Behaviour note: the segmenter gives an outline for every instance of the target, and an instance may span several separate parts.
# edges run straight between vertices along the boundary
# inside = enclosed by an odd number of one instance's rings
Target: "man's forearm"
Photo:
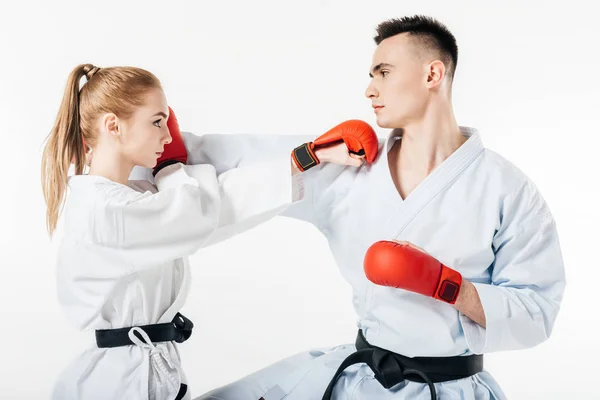
[[[455,301],[454,307],[460,312],[476,323],[484,328],[486,327],[486,319],[482,304],[477,291],[474,285],[470,281],[463,279],[460,292],[456,302]]]

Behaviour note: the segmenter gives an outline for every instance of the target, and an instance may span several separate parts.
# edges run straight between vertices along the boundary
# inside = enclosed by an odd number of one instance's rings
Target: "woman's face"
[[[135,165],[142,166],[148,168],[153,168],[164,149],[165,144],[171,143],[171,137],[167,125],[167,120],[169,116],[169,111],[165,95],[161,89],[152,89],[146,95],[146,100],[142,106],[136,109],[131,118],[121,124],[121,140],[120,140],[122,155]]]

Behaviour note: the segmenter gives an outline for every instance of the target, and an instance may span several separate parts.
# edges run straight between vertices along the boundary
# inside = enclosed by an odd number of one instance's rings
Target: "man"
[[[378,159],[357,169],[322,163],[303,173],[305,199],[285,211],[285,215],[311,222],[325,235],[343,276],[351,284],[359,329],[356,343],[298,354],[202,396],[198,399],[262,399],[266,400],[363,399],[502,399],[507,398],[491,375],[483,369],[482,354],[497,351],[523,349],[538,345],[550,336],[565,289],[565,277],[557,231],[550,210],[533,183],[518,169],[496,153],[484,148],[479,131],[457,125],[452,106],[452,83],[457,61],[456,40],[444,25],[428,17],[417,16],[385,21],[377,27],[376,44],[366,96],[372,103],[380,127],[394,129],[389,137],[380,142]],[[294,136],[212,135],[200,136],[186,135],[190,163],[212,163],[220,171],[259,160],[282,148],[291,148],[312,138]],[[431,283],[418,274],[431,264],[438,271],[451,271],[450,292],[427,293],[416,288]],[[406,257],[393,253],[391,261],[382,256],[381,241],[394,241],[415,252]],[[407,272],[414,274],[402,282]]]

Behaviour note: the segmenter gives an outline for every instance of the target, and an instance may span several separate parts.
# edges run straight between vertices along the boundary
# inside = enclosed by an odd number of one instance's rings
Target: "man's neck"
[[[464,143],[466,139],[462,134],[453,114],[451,107],[435,109],[431,108],[421,120],[406,126],[402,128],[402,140],[398,141],[389,152],[388,159],[389,169],[396,188],[403,199],[404,199],[436,168]]]
[[[431,107],[421,120],[406,126],[402,128],[402,141],[391,152],[397,152],[395,166],[401,170],[410,170],[417,174],[426,176],[446,159],[467,140],[462,134],[450,107],[436,108]]]

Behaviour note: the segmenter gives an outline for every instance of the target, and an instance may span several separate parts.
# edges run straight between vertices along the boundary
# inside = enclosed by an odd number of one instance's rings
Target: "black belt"
[[[139,326],[148,336],[152,343],[173,341],[181,343],[187,340],[191,335],[193,327],[193,322],[178,312],[171,322],[167,323]],[[125,346],[134,344],[129,337],[129,332],[132,327],[126,328],[95,330],[96,342],[99,348],[108,348]],[[134,331],[134,335],[143,341],[143,339],[138,332]]]
[[[180,387],[180,390],[174,400],[182,400],[187,392],[187,385],[182,383]]]
[[[382,386],[388,389],[406,380],[428,384],[432,400],[436,400],[437,396],[433,383],[462,379],[477,374],[483,370],[483,355],[477,355],[446,357],[416,357],[412,358],[400,355],[387,350],[370,345],[366,340],[360,329],[356,339],[356,352],[351,354],[343,361],[330,382],[321,400],[330,400],[336,381],[346,368],[354,364],[365,363],[369,366]]]

